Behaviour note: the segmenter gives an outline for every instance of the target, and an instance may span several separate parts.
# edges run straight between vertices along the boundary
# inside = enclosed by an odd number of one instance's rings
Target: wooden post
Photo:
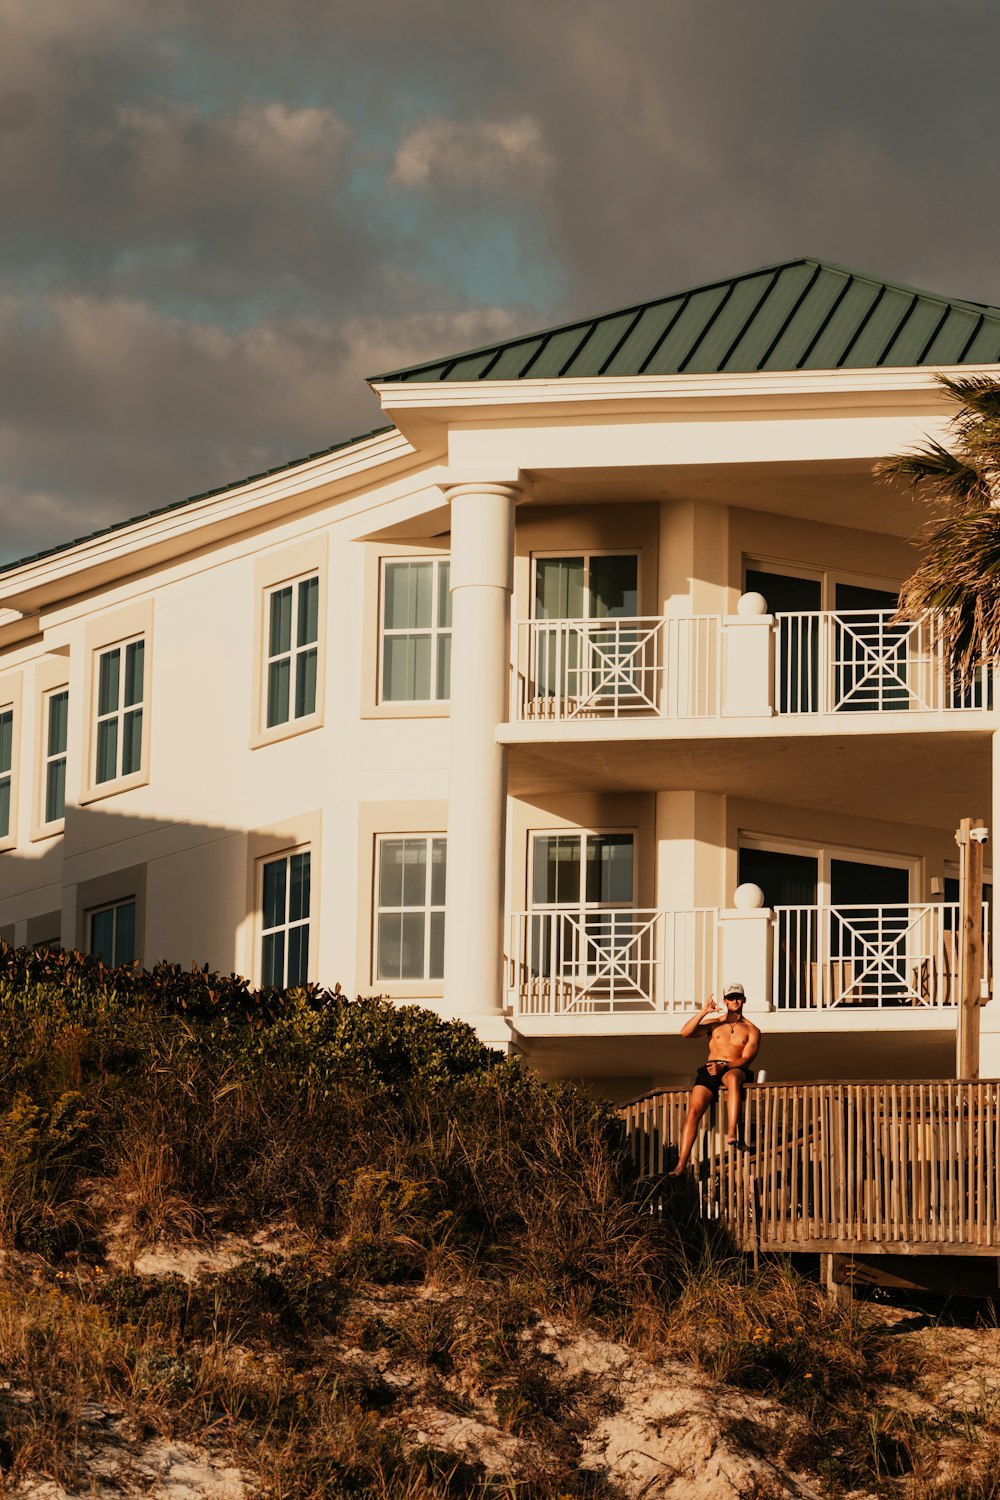
[[[980,1011],[983,964],[982,917],[983,887],[983,856],[985,837],[974,837],[972,831],[985,828],[982,819],[963,818],[955,837],[959,848],[960,868],[959,891],[959,1007],[956,1037],[956,1078],[978,1079],[980,1052]]]

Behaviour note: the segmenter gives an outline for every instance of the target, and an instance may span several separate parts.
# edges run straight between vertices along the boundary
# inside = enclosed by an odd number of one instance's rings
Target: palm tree
[[[900,592],[898,619],[934,619],[942,645],[958,677],[966,677],[980,662],[1000,660],[1000,380],[976,375],[959,379],[942,376],[939,383],[961,406],[952,423],[953,443],[949,448],[933,440],[912,451],[887,458],[876,465],[876,475],[883,480],[902,481],[933,504],[937,512],[915,539],[922,549],[922,557]]]

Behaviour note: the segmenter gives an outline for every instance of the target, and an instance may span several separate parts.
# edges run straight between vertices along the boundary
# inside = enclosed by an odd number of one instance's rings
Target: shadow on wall
[[[67,808],[63,833],[0,854],[0,937],[19,946],[57,943],[87,951],[102,950],[109,961],[118,956],[105,945],[127,945],[130,921],[135,924],[131,955],[147,967],[162,959],[188,966],[194,963],[221,972],[254,970],[254,933],[257,928],[259,861],[292,848],[300,839],[279,826],[266,834],[237,828],[126,815],[99,805]]]

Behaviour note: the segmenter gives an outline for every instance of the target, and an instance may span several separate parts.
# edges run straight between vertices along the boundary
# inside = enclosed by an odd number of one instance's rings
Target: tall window
[[[443,978],[446,869],[446,839],[439,835],[418,834],[403,836],[383,836],[378,839],[377,862],[376,978],[389,980],[427,980]]]
[[[264,861],[262,869],[262,936],[261,985],[282,988],[306,984],[308,975],[311,861],[310,850],[305,850]]]
[[[62,820],[65,814],[65,792],[68,716],[68,690],[63,689],[48,695],[45,701],[44,821],[45,825]]]
[[[319,578],[314,575],[270,590],[267,596],[266,727],[270,728],[312,715],[316,709],[318,649]]]
[[[93,910],[89,915],[89,946],[91,954],[111,966],[134,963],[136,956],[136,904],[134,898]]]
[[[0,839],[6,838],[10,835],[11,821],[13,740],[13,708],[8,707],[0,711]]]
[[[141,770],[143,717],[145,641],[142,637],[101,652],[98,657],[95,783],[101,784],[129,776]]]
[[[394,702],[446,701],[450,698],[450,677],[452,616],[450,586],[450,562],[446,559],[410,560],[384,562],[382,630],[382,700]]]

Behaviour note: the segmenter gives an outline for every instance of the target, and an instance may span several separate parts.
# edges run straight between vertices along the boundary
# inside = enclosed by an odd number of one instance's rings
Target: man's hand
[[[714,993],[706,1000],[701,1013],[701,1019],[705,1019],[712,1014],[719,1014],[720,1008],[715,1000]]]

